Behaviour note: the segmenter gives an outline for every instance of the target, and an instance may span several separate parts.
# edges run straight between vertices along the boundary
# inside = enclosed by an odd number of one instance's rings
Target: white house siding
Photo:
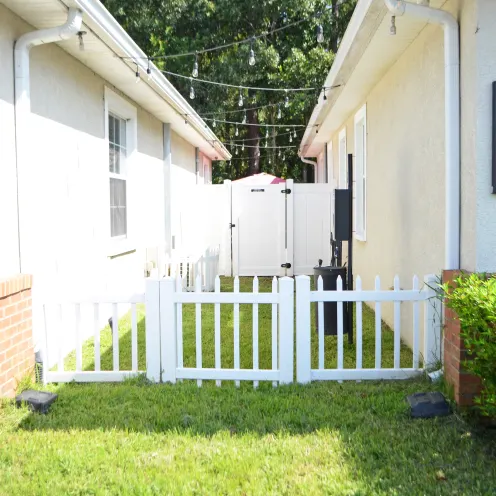
[[[367,108],[366,211],[366,242],[354,240],[354,273],[361,276],[364,288],[373,288],[375,275],[380,275],[383,289],[391,288],[395,274],[400,276],[401,288],[410,288],[414,273],[421,277],[429,273],[440,274],[444,261],[445,192],[444,113],[444,65],[443,32],[438,26],[427,26],[356,110],[366,103]],[[464,43],[471,44],[472,16],[476,5],[470,0],[460,6],[462,33],[462,91],[466,94],[472,86],[469,76],[472,63]],[[334,178],[339,178],[339,157],[338,134],[346,126],[347,153],[354,153],[354,113],[332,138]],[[402,303],[404,339],[411,344],[411,307]],[[465,127],[469,127],[473,99],[469,95],[462,109],[462,119],[467,115]],[[465,129],[463,151],[466,161],[471,154],[470,132]],[[393,305],[384,305],[383,319],[391,325],[393,320]],[[472,192],[463,185],[463,204],[473,202]],[[464,220],[464,234],[471,230],[469,219]],[[456,1],[446,5],[456,12],[458,7]],[[465,241],[466,250],[470,250],[470,242]],[[474,173],[465,171],[464,178]]]

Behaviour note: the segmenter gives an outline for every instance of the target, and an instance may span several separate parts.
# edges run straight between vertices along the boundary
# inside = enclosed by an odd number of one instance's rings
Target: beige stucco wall
[[[373,289],[375,276],[380,275],[382,289],[392,287],[394,276],[399,274],[402,288],[411,288],[413,275],[418,275],[421,280],[426,274],[441,274],[444,261],[445,203],[444,102],[444,53],[442,28],[428,25],[359,106],[367,104],[367,141],[366,242],[354,240],[354,273],[361,276],[364,288]],[[462,200],[464,207],[462,223],[462,261],[470,267],[475,266],[475,242],[472,235],[475,221],[474,170],[473,164],[474,151],[473,132],[475,116],[473,67],[474,63],[472,53],[475,29],[475,0],[468,0],[460,5],[453,0],[444,6],[459,16],[461,24],[462,44],[462,158]],[[354,113],[332,138],[334,179],[339,177],[339,131],[346,126],[347,153],[354,153]],[[411,305],[402,304],[403,338],[411,344]],[[383,317],[391,326],[393,318],[392,304],[383,306]]]

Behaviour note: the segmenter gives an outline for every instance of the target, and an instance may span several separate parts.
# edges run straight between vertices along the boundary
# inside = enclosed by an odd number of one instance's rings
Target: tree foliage
[[[248,65],[249,43],[237,45],[221,50],[199,55],[199,78],[237,85],[281,88],[294,87],[322,87],[333,60],[336,49],[350,19],[356,0],[326,2],[322,0],[260,0],[249,2],[240,0],[104,0],[106,6],[144,51],[152,57],[190,52],[241,40],[276,29],[303,19],[304,21],[254,42],[253,48],[256,54],[256,65]],[[239,126],[239,136],[235,136],[235,125],[217,123],[215,131],[222,141],[228,144],[235,139],[247,139],[246,144],[259,146],[234,154],[232,164],[217,162],[214,167],[214,178],[218,183],[227,178],[235,179],[262,170],[301,181],[302,167],[295,148],[282,151],[280,156],[274,151],[264,149],[265,123],[306,124],[320,91],[290,93],[290,106],[282,109],[282,118],[277,121],[277,106],[250,112],[248,122],[260,123],[260,127]],[[192,104],[201,116],[214,117],[207,113],[218,112],[216,119],[242,122],[243,111],[227,114],[222,113],[238,109],[239,91],[193,81],[196,97]],[[244,108],[283,103],[285,95],[279,92],[244,91]],[[195,56],[155,59],[155,64],[161,69],[190,76]],[[298,145],[302,136],[302,130],[290,144],[288,129],[280,128],[275,132],[281,136],[270,138],[269,145]],[[187,99],[190,89],[190,81],[167,76]],[[324,26],[325,43],[318,44],[316,40],[317,24]]]

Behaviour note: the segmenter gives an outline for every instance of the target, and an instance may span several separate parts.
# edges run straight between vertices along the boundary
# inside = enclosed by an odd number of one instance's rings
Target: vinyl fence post
[[[160,382],[160,280],[153,278],[147,278],[145,284],[145,315],[146,337],[146,373],[147,379],[153,382]]]
[[[160,332],[161,354],[162,376],[162,382],[176,383],[177,359],[177,352],[176,311],[177,308],[174,296],[176,289],[176,281],[172,278],[165,278],[160,281]]]
[[[294,353],[294,279],[287,277],[279,278],[279,360],[280,384],[289,384],[293,382]]]
[[[438,284],[438,278],[434,275],[427,275],[424,279],[424,291],[428,292],[424,305],[424,369],[430,369],[438,364],[441,360],[441,323],[442,307],[440,299],[437,296],[435,289]]]
[[[296,369],[297,382],[303,384],[311,382],[311,320],[310,297],[310,276],[296,276]]]

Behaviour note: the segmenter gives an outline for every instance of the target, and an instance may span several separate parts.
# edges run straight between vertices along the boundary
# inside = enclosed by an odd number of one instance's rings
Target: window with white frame
[[[366,153],[367,149],[366,144],[367,139],[366,120],[366,107],[365,105],[356,113],[354,121],[355,133],[355,169],[356,173],[355,192],[355,203],[354,207],[355,217],[355,238],[361,241],[366,241]]]
[[[346,131],[346,127],[340,131],[339,136],[339,188],[345,189],[348,187],[347,168],[348,170],[347,161],[347,152]]]
[[[112,239],[128,238],[129,224],[128,220],[129,214],[128,206],[129,198],[128,177],[131,157],[136,150],[137,118],[136,108],[108,88],[105,89],[106,136],[108,143],[109,165],[109,197],[110,219],[110,235]]]

